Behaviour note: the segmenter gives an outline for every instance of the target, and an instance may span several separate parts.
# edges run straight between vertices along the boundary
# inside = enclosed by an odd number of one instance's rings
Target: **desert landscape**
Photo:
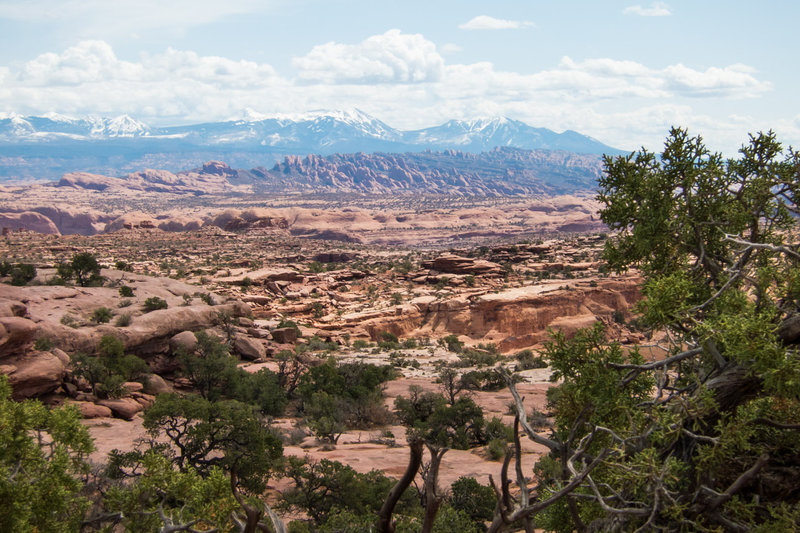
[[[249,533],[776,532],[800,530],[800,156],[800,105],[794,53],[800,5],[756,6],[742,2],[551,3],[533,2],[337,2],[0,0],[0,454],[0,533]]]
[[[482,411],[481,418],[507,428],[514,424],[513,398],[494,368],[499,364],[513,370],[517,389],[537,415],[538,430],[546,434],[551,426],[545,394],[551,385],[550,372],[537,353],[554,329],[570,335],[601,320],[609,337],[629,346],[644,341],[642,334],[628,326],[633,306],[641,297],[639,275],[611,276],[599,256],[607,236],[597,217],[597,202],[587,195],[528,198],[508,196],[491,198],[339,193],[267,196],[228,183],[229,167],[210,161],[190,182],[152,190],[143,185],[165,174],[145,171],[145,182],[71,173],[57,183],[3,188],[2,255],[9,264],[33,264],[37,275],[23,287],[0,285],[6,314],[3,365],[16,399],[37,398],[50,406],[77,406],[96,446],[89,460],[102,465],[111,451],[132,451],[149,436],[141,415],[161,393],[191,393],[196,387],[180,363],[180,355],[197,348],[197,331],[223,340],[243,371],[254,374],[263,369],[289,380],[289,364],[296,374],[329,362],[392,368],[392,379],[381,386],[379,420],[341,425],[335,438],[310,428],[295,399],[270,425],[283,436],[283,454],[313,461],[338,461],[364,475],[376,469],[391,477],[401,477],[409,460],[406,428],[392,415],[397,397],[450,392],[452,402],[465,397]],[[76,368],[76,354],[97,354],[108,337],[120,340],[124,352],[146,362],[147,371],[116,394],[103,393]],[[439,483],[446,488],[464,476],[485,485],[500,475],[504,445],[496,444],[449,450],[438,470]],[[82,287],[60,277],[58,267],[85,253],[97,260],[102,285]],[[530,470],[547,448],[525,440],[521,465]],[[284,478],[270,486],[278,494],[292,485]],[[163,302],[164,309],[150,309],[153,299]]]

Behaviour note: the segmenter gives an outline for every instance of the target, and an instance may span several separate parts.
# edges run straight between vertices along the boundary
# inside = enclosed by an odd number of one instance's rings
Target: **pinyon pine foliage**
[[[640,320],[667,353],[658,360],[647,362],[635,351],[626,354],[619,345],[605,343],[601,325],[568,341],[557,334],[545,353],[562,384],[552,389],[547,397],[556,415],[554,434],[548,444],[553,451],[536,466],[542,483],[534,500],[543,509],[533,519],[548,530],[577,531],[788,531],[800,528],[800,354],[800,236],[798,230],[800,179],[800,154],[783,148],[772,132],[753,135],[736,159],[727,160],[707,150],[701,138],[673,128],[660,157],[643,150],[628,156],[605,159],[605,174],[600,180],[601,218],[617,235],[608,241],[604,256],[617,272],[638,267],[644,278]],[[491,531],[505,530],[502,520],[495,520]]]

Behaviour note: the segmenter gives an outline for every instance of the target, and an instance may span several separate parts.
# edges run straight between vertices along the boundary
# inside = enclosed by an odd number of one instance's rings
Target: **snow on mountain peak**
[[[133,118],[126,114],[111,118],[90,117],[91,129],[90,135],[93,137],[130,137],[148,135],[150,130],[147,125]]]

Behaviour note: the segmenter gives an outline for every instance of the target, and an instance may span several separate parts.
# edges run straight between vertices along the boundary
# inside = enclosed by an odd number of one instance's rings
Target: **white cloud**
[[[500,19],[485,15],[479,15],[458,27],[463,30],[492,30],[515,29],[520,29],[534,26],[534,22],[525,21]]]
[[[293,66],[299,70],[300,78],[307,81],[326,83],[414,83],[436,81],[440,79],[444,65],[444,61],[437,51],[435,44],[418,34],[403,34],[400,30],[392,29],[383,34],[369,37],[360,43],[353,45],[331,42],[316,46],[307,55],[292,59]]]
[[[264,113],[289,113],[322,108],[335,109],[357,107],[401,129],[423,128],[450,119],[497,115],[510,117],[555,130],[574,129],[626,150],[645,144],[658,149],[670,125],[686,125],[734,153],[751,127],[732,114],[711,117],[692,108],[693,97],[704,98],[703,108],[719,107],[736,98],[760,97],[772,88],[769,82],[760,79],[752,68],[739,64],[694,69],[680,63],[657,69],[638,62],[605,58],[575,60],[567,56],[551,68],[531,73],[498,70],[492,63],[446,64],[434,44],[420,35],[409,35],[393,30],[352,45],[335,43],[321,45],[295,60],[296,80],[280,74],[268,64],[199,54],[192,51],[170,49],[129,61],[121,60],[105,41],[84,41],[57,53],[45,53],[23,64],[0,66],[0,110],[39,115],[52,111],[78,116],[90,114],[111,115],[126,113],[153,125],[226,120],[248,107]],[[800,140],[800,121],[794,116],[777,125],[793,136],[786,141]],[[738,102],[727,107],[747,114]]]
[[[671,9],[665,2],[654,2],[648,7],[644,7],[640,5],[634,5],[624,8],[622,12],[626,15],[635,15],[649,17],[669,16],[672,14]]]

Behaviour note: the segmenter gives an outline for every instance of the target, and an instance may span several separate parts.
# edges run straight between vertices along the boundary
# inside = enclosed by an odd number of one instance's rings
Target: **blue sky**
[[[683,125],[703,135],[710,147],[732,155],[752,131],[773,128],[784,142],[800,147],[800,97],[797,60],[800,42],[795,27],[800,17],[800,3],[792,0],[757,2],[710,0],[658,2],[643,1],[463,0],[394,1],[330,0],[227,0],[221,3],[198,0],[0,0],[0,113],[40,114],[52,112],[75,116],[129,114],[155,126],[233,119],[248,109],[268,115],[300,113],[308,110],[358,108],[399,129],[433,126],[446,120],[504,116],[560,131],[570,128],[622,149],[659,148],[670,125]]]

